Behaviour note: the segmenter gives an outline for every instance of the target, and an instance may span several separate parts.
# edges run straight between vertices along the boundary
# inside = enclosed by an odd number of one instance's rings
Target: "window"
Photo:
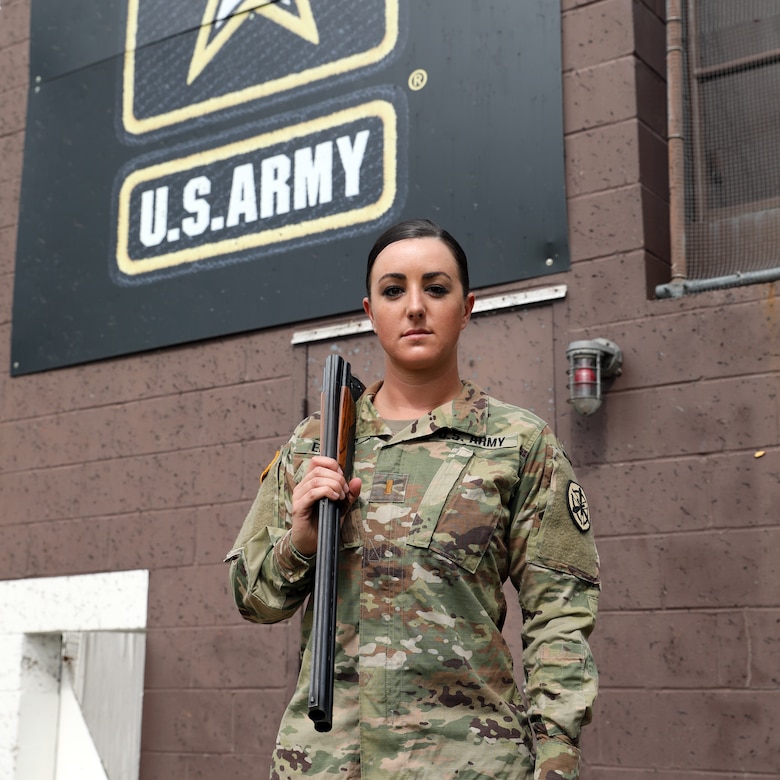
[[[669,145],[671,172],[673,282],[697,289],[780,278],[780,3],[774,0],[680,0],[668,3],[670,120]]]

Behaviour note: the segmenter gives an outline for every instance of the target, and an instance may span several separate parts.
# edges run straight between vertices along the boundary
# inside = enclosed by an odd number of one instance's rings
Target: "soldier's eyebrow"
[[[387,279],[404,281],[408,278],[406,274],[399,272],[387,272],[380,277],[376,283],[380,283]],[[447,280],[452,281],[451,275],[444,271],[433,271],[424,273],[422,277],[425,282],[441,276],[446,278]]]

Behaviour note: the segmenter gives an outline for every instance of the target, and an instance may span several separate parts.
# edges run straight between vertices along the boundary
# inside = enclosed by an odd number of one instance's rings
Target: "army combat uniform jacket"
[[[357,404],[354,474],[362,479],[361,495],[341,525],[333,731],[319,734],[308,717],[310,600],[304,623],[302,667],[297,688],[281,722],[270,777],[361,778],[368,780],[487,778],[521,780],[579,777],[579,729],[589,721],[598,678],[587,640],[595,622],[599,589],[598,561],[585,496],[558,441],[544,422],[529,412],[493,399],[466,381],[459,397],[393,433],[371,404],[379,384],[366,391]],[[319,448],[318,415],[301,423],[268,471],[229,557],[233,595],[244,618],[269,624],[292,616],[312,592],[316,556],[304,557],[291,544],[292,489]],[[522,610],[523,659],[515,666],[501,633],[507,611],[502,585],[508,577],[514,583]]]

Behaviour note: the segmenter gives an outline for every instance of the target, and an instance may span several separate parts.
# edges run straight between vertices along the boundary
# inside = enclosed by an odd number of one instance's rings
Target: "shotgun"
[[[312,655],[308,709],[308,713],[317,732],[329,732],[332,727],[336,622],[340,504],[323,498],[318,507],[318,541],[313,602]],[[345,476],[349,481],[354,449],[355,427],[355,402],[365,388],[351,373],[350,365],[340,355],[331,354],[325,362],[321,403],[321,427],[320,454],[337,460]]]

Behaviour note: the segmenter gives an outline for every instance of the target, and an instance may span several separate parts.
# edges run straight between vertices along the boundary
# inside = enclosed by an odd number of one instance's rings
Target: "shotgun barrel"
[[[313,602],[312,653],[308,714],[318,732],[329,732],[332,727],[338,572],[339,523],[340,507],[338,502],[322,498],[318,508],[318,541]],[[346,479],[350,477],[355,434],[355,401],[364,388],[351,374],[350,365],[341,356],[333,354],[327,358],[324,371],[321,405],[321,454],[338,460]]]

